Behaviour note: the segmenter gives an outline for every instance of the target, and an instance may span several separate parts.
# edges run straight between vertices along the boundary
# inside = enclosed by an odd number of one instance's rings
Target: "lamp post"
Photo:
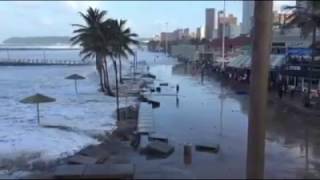
[[[225,8],[226,3],[225,0],[224,1],[224,3],[223,8],[224,6],[223,13],[223,20],[222,35],[222,71],[224,71],[225,65],[225,27],[226,15],[225,17],[226,11],[225,13],[226,9],[226,6]]]
[[[7,56],[9,62],[10,59],[9,48],[7,48]]]
[[[169,34],[168,29],[168,22],[166,22],[166,34],[165,38],[166,36],[165,43],[165,55],[168,55],[168,32]]]
[[[43,54],[43,59],[45,63],[46,60],[46,53],[44,49]]]

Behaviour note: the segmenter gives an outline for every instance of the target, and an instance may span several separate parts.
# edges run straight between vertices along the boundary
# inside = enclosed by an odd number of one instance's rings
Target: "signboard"
[[[311,56],[312,54],[312,49],[310,48],[288,48],[287,52],[289,56]]]
[[[293,70],[300,71],[301,70],[301,66],[289,66],[288,65],[287,70]]]

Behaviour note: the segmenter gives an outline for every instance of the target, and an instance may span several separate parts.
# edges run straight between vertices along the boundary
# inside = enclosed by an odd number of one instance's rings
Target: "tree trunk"
[[[262,179],[264,176],[264,167],[265,145],[265,124],[267,113],[266,114],[267,104],[267,91],[268,77],[270,53],[272,37],[272,11],[273,1],[255,1],[254,18],[254,26],[252,59],[250,89],[250,108],[248,126],[247,156],[247,179]]]
[[[119,104],[119,91],[118,82],[118,78],[117,73],[118,75],[117,69],[117,65],[115,60],[113,60],[113,63],[115,71],[116,87],[116,96],[117,112],[117,121],[121,120],[120,119]]]
[[[108,68],[106,58],[104,58],[104,75],[105,79],[104,77],[105,83],[105,87],[106,91],[105,91],[107,95],[112,96],[114,96],[114,94],[111,89],[110,87],[110,83],[108,73]]]
[[[101,57],[99,54],[96,54],[96,69],[99,75],[100,85],[100,89],[103,93],[105,91],[104,87],[105,87],[103,79],[102,67],[101,60],[102,62]]]
[[[119,72],[120,84],[123,84],[122,73],[122,63],[121,56],[119,56]]]

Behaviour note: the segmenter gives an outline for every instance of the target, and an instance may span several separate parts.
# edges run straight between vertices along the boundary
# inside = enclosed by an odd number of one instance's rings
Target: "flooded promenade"
[[[200,75],[194,72],[191,67],[182,64],[178,64],[160,59],[155,62],[150,61],[150,72],[157,76],[158,83],[165,82],[169,83],[169,86],[163,86],[160,93],[153,96],[153,99],[160,102],[160,107],[155,109],[153,113],[155,124],[155,134],[168,137],[170,142],[175,146],[175,151],[169,158],[160,160],[147,160],[141,157],[134,158],[135,163],[139,166],[148,167],[154,167],[149,172],[151,177],[168,177],[225,178],[245,178],[247,139],[248,115],[248,95],[237,95],[234,90],[229,86],[221,87],[221,84],[214,75],[206,76],[202,84]],[[266,133],[265,178],[310,178],[319,177],[319,148],[320,144],[318,131],[320,124],[314,119],[310,119],[303,115],[290,112],[287,108],[276,103],[268,103],[268,119]],[[198,152],[193,147],[192,154],[192,161],[188,163],[184,163],[183,148],[184,144],[190,144],[219,145],[220,149],[218,153],[213,154],[204,152]],[[177,83],[181,87],[178,96],[160,95],[165,94],[175,93]],[[222,88],[225,94],[227,94],[225,98],[221,98],[220,93]],[[146,169],[145,175],[149,173]]]

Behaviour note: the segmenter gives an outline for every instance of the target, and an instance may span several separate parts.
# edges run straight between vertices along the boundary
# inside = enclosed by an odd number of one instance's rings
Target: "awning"
[[[251,56],[247,55],[241,55],[236,58],[227,65],[227,67],[243,69],[247,68],[250,69],[251,67],[251,63],[252,59]],[[285,61],[285,55],[271,55],[270,58],[270,69],[272,69],[281,66]]]

